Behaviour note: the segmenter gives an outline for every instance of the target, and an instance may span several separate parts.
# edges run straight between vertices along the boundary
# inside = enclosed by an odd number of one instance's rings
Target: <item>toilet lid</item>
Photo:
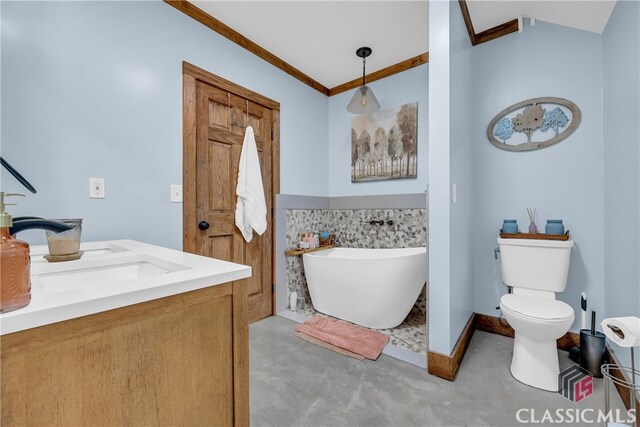
[[[555,300],[510,294],[506,294],[501,299],[501,303],[505,308],[528,317],[551,320],[554,319],[564,319],[572,317],[574,314],[573,309],[567,304],[561,301]]]

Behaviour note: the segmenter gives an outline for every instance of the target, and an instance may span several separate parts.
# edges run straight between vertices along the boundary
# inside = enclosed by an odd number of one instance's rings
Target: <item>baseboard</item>
[[[506,320],[506,319],[488,315],[483,314],[475,313],[475,324],[476,330],[487,332],[504,336],[512,338],[514,337],[514,331],[513,329]]]
[[[472,313],[459,338],[453,350],[451,355],[447,355],[436,352],[429,351],[428,358],[428,372],[433,375],[437,376],[450,381],[454,381],[456,375],[464,355],[468,347],[475,330],[476,314]]]
[[[447,355],[436,352],[429,351],[428,364],[428,372],[433,375],[446,379],[453,382],[463,357],[467,349],[474,332],[477,330],[513,338],[514,330],[508,323],[506,319],[478,313],[473,313],[469,319],[451,354]],[[579,334],[574,332],[568,332],[556,342],[559,349],[567,351],[579,345]]]
[[[475,313],[476,325],[476,330],[477,330],[514,338],[514,330],[509,324],[506,319],[483,314]],[[557,348],[568,352],[571,348],[579,346],[579,333],[573,332],[568,332],[557,341]]]

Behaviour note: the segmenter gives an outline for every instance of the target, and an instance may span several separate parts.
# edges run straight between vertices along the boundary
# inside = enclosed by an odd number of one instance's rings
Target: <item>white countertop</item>
[[[130,240],[81,243],[81,249],[85,253],[80,260],[50,263],[42,257],[48,253],[48,246],[31,246],[31,302],[28,306],[11,312],[0,314],[0,335],[7,334],[49,324],[191,291],[250,277],[252,272],[250,267]]]

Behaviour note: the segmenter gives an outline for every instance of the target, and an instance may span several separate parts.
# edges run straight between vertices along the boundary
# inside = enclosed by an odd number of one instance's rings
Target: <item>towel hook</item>
[[[248,125],[248,121],[249,109],[248,99],[245,99],[246,103],[246,107],[245,122],[245,129],[246,129]]]
[[[227,113],[228,121],[228,128],[231,129],[231,124],[232,126],[231,119],[231,113],[230,96],[230,92],[228,92],[228,109]]]
[[[246,108],[245,112],[244,121],[244,125],[240,123],[235,121],[231,121],[231,102],[230,97],[231,95],[229,91],[228,94],[228,125],[229,129],[233,126],[237,126],[246,129],[248,125],[249,106],[248,99],[245,99]]]

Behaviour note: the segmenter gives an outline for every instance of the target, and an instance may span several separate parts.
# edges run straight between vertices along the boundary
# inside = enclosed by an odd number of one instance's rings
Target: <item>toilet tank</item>
[[[561,292],[565,290],[568,274],[571,250],[574,245],[573,241],[559,241],[524,239],[509,239],[497,238],[500,249],[502,280],[505,284],[514,287],[555,292]]]

